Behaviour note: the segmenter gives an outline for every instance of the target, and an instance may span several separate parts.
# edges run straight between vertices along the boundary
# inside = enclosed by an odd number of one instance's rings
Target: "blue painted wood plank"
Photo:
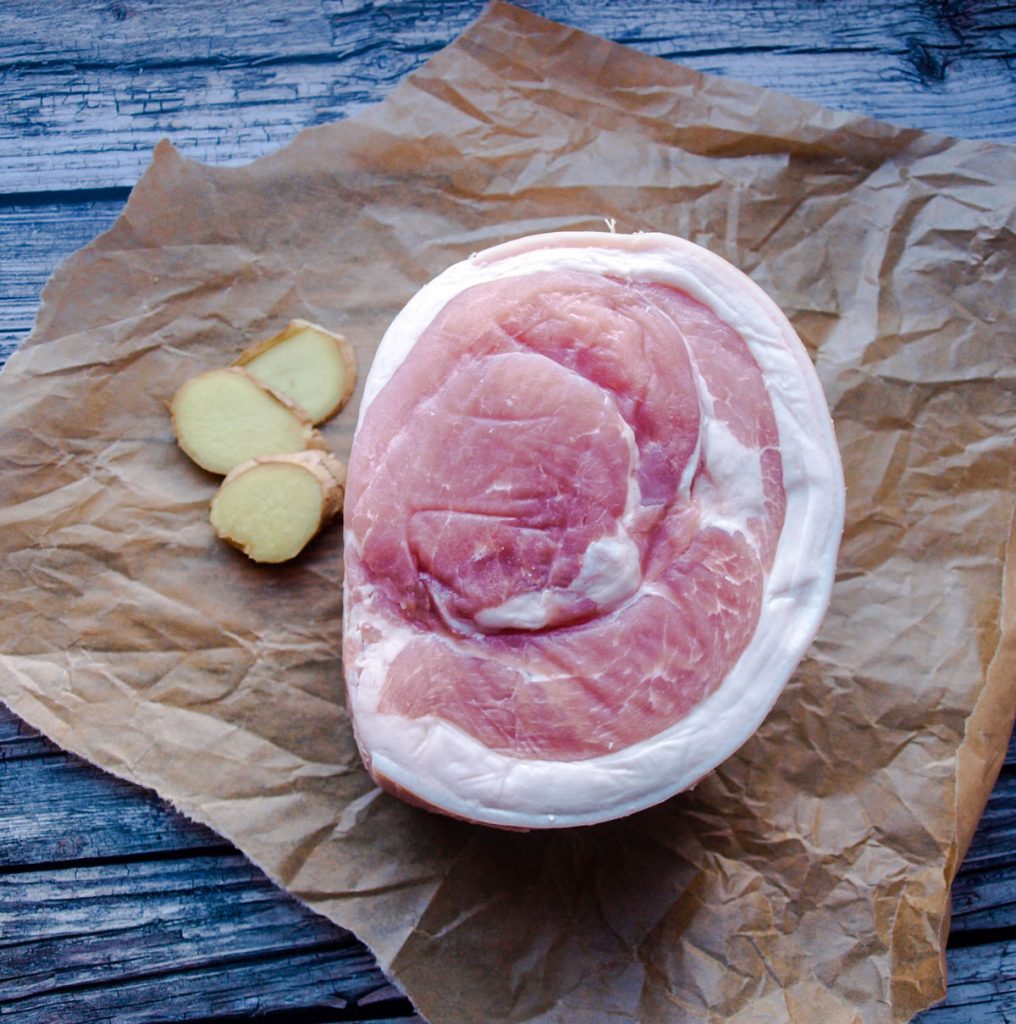
[[[30,761],[18,779],[24,819],[14,840],[28,844],[22,856],[40,858],[30,869],[0,874],[0,963],[18,964],[4,944],[31,951],[20,975],[0,975],[0,1009],[33,1024],[39,1013],[66,1009],[64,998],[77,992],[95,972],[108,972],[110,962],[127,971],[122,950],[142,959],[133,966],[157,988],[170,976],[184,979],[193,996],[176,1011],[208,1017],[219,1004],[220,986],[265,984],[264,1008],[321,1006],[319,985],[342,992],[345,1001],[355,998],[361,984],[383,984],[383,978],[355,958],[327,959],[345,942],[369,957],[348,935],[299,905],[210,832],[182,821],[153,795],[113,779],[60,750],[7,712],[0,716],[0,772],[5,758]],[[983,943],[949,950],[952,984],[948,1001],[921,1024],[956,1024],[994,1019],[976,1016],[986,983],[978,968],[982,957],[1002,957],[998,1001],[1015,986],[1016,950],[986,931]],[[957,883],[956,928],[966,941],[977,942],[979,931],[1013,928],[1016,868],[1008,852],[1009,866],[987,872],[965,866]],[[992,822],[996,816],[1008,826],[1013,779],[1004,776],[995,792],[973,849],[994,842]],[[306,970],[306,960],[288,957],[296,948],[322,955],[298,985],[289,972]],[[139,1016],[114,1019],[146,1021],[148,995],[142,995]],[[42,955],[49,966],[31,974],[31,964]],[[275,960],[278,975],[264,966]],[[8,838],[0,831],[0,852]]]
[[[369,1012],[412,1018],[411,1006],[386,980],[368,952],[350,935],[280,892],[237,852],[132,862],[127,872],[122,863],[93,864],[1,874],[4,898],[0,906],[0,1013],[24,1020],[56,1019],[85,1020],[94,1008],[124,1024],[229,1013],[274,1012],[305,1005],[343,1009],[372,1007]],[[191,998],[191,985],[200,990],[201,999]]]
[[[65,5],[16,0],[0,11],[0,193],[134,184],[157,140],[167,135],[189,156],[216,163],[244,162],[284,145],[300,128],[342,118],[383,97],[405,76],[460,33],[482,11],[484,0],[352,3],[341,0],[293,0],[266,17],[259,0],[207,5],[168,0],[140,5],[92,2],[76,6],[70,19]],[[635,17],[627,3],[525,0],[531,10],[672,61],[784,91],[827,105],[950,134],[1012,140],[1016,88],[1011,69],[1016,50],[1015,18],[1004,5],[915,4],[907,0],[839,5],[833,18],[826,5],[797,0],[752,5],[738,0],[703,3],[643,0]]]
[[[39,740],[3,744],[0,759],[0,798],[5,803],[0,819],[0,868],[155,854],[198,848],[222,848],[224,843],[214,832],[182,817],[152,792],[115,778],[89,764]]]
[[[1004,940],[978,946],[973,946],[952,950],[949,959],[949,996],[945,1002],[921,1014],[914,1019],[914,1024],[1011,1024],[1016,1021],[1016,940]]]
[[[42,289],[47,279],[62,260],[85,245],[111,225],[123,207],[128,191],[124,189],[118,198],[92,199],[76,202],[61,202],[58,197],[50,197],[48,202],[0,206],[0,368],[4,365],[18,343],[28,335],[34,322]]]

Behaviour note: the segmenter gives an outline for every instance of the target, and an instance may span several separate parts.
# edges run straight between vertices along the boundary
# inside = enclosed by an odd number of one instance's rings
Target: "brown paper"
[[[362,937],[431,1022],[900,1022],[942,995],[948,887],[1002,759],[1014,707],[1012,496],[1014,492],[1014,149],[903,130],[683,69],[497,4],[473,28],[376,107],[346,122],[302,132],[287,149],[244,168],[201,167],[162,144],[115,227],[64,264],[47,287],[36,330],[1,376],[0,695],[17,712],[70,750],[148,787],[229,838],[297,897]],[[165,402],[189,374],[223,364],[297,315],[346,332],[365,371],[387,321],[425,280],[475,249],[533,231],[600,228],[610,217],[621,231],[668,231],[704,244],[749,272],[786,310],[814,355],[834,413],[848,481],[848,520],[832,607],[820,636],[761,731],[694,791],[622,822],[549,834],[509,834],[429,816],[375,790],[360,767],[343,704],[340,653],[341,532],[331,529],[294,565],[260,569],[214,538],[205,513],[216,484],[175,448]],[[338,454],[347,454],[359,396],[324,432]]]

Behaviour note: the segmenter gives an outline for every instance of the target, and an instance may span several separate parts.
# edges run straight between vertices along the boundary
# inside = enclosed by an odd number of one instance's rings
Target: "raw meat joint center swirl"
[[[366,715],[402,722],[440,722],[494,753],[512,761],[583,762],[630,750],[668,731],[719,688],[757,635],[787,513],[784,443],[767,376],[743,335],[707,304],[672,281],[585,268],[550,248],[552,266],[490,274],[482,254],[474,278],[430,310],[393,366],[381,365],[381,383],[363,411],[351,459],[346,507],[347,669]]]

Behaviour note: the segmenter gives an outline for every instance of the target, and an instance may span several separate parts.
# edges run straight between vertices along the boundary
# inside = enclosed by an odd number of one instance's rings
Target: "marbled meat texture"
[[[761,372],[743,340],[706,307],[668,285],[622,282],[574,270],[508,278],[471,287],[447,303],[363,417],[350,469],[345,521],[357,543],[346,551],[350,603],[367,603],[371,625],[361,628],[357,643],[380,642],[393,630],[406,641],[388,669],[378,711],[411,718],[438,715],[494,750],[522,758],[572,760],[594,757],[648,738],[674,724],[720,684],[754,633],[785,510],[776,422]]]

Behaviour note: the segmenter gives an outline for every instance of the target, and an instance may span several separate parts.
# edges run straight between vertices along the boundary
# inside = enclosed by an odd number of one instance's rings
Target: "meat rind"
[[[628,814],[690,786],[741,745],[762,721],[818,628],[829,598],[843,513],[843,482],[833,430],[819,382],[805,350],[777,306],[741,272],[696,245],[669,236],[565,233],[508,242],[451,268],[418,293],[388,330],[368,378],[351,462],[346,521],[346,672],[349,702],[365,762],[383,786],[426,805],[465,819],[519,829],[585,824]],[[673,608],[707,601],[747,608],[752,634],[736,644],[737,659],[720,680],[693,680],[675,692],[668,664],[627,683],[632,702],[646,706],[628,732],[616,725],[610,747],[595,737],[574,735],[574,688],[530,687],[520,650],[533,653],[532,678],[552,679],[539,658],[586,658],[595,633],[579,620],[512,622],[502,632],[488,630],[461,592],[442,612],[440,599],[398,574],[419,565],[393,541],[379,547],[371,503],[397,460],[388,453],[420,442],[425,415],[406,432],[406,416],[448,382],[427,380],[431,365],[420,353],[443,357],[434,337],[454,347],[463,323],[456,298],[469,292],[489,298],[506,279],[521,302],[541,274],[579,282],[591,276],[622,285],[618,294],[644,293],[649,306],[678,326],[700,306],[709,312],[713,340],[675,344],[674,358],[689,349],[702,408],[693,448],[671,449],[677,477],[669,485],[688,507],[666,517],[665,536],[639,548],[640,591],[622,594],[602,617],[640,614],[620,637],[666,635],[685,627]],[[755,553],[760,573],[756,595],[730,597],[732,547]],[[486,682],[488,706],[477,721],[448,678],[463,678],[472,657]],[[764,396],[724,370],[724,346],[745,345],[762,374]],[[679,602],[672,596],[698,569],[685,553],[697,544],[714,560],[706,574],[727,596],[693,586]],[[745,490],[736,454],[755,449],[755,484],[742,494],[752,511],[727,508]],[[771,405],[774,437],[737,412],[737,402]],[[700,644],[729,640],[738,623],[711,615]],[[670,702],[664,727],[642,735],[662,693]],[[653,580],[664,581],[667,607],[654,612]],[[379,594],[403,585],[394,617]],[[553,751],[558,735],[545,721],[561,720],[563,754]],[[465,348],[470,358],[492,356],[475,340]],[[709,450],[716,472],[702,474],[698,461]],[[519,708],[532,698],[541,701],[527,720]],[[686,409],[674,419],[676,437],[690,416]],[[440,536],[439,523],[424,523],[426,537]],[[586,359],[575,354],[553,357],[562,365]],[[542,355],[539,338],[526,337],[525,344]],[[542,734],[527,747],[526,728]],[[698,504],[707,509],[703,522],[695,521]],[[463,474],[451,458],[450,479]],[[528,546],[527,557],[539,559],[539,547]],[[391,571],[375,571],[389,555]],[[638,438],[640,458],[651,448]],[[640,431],[637,412],[626,414]]]

